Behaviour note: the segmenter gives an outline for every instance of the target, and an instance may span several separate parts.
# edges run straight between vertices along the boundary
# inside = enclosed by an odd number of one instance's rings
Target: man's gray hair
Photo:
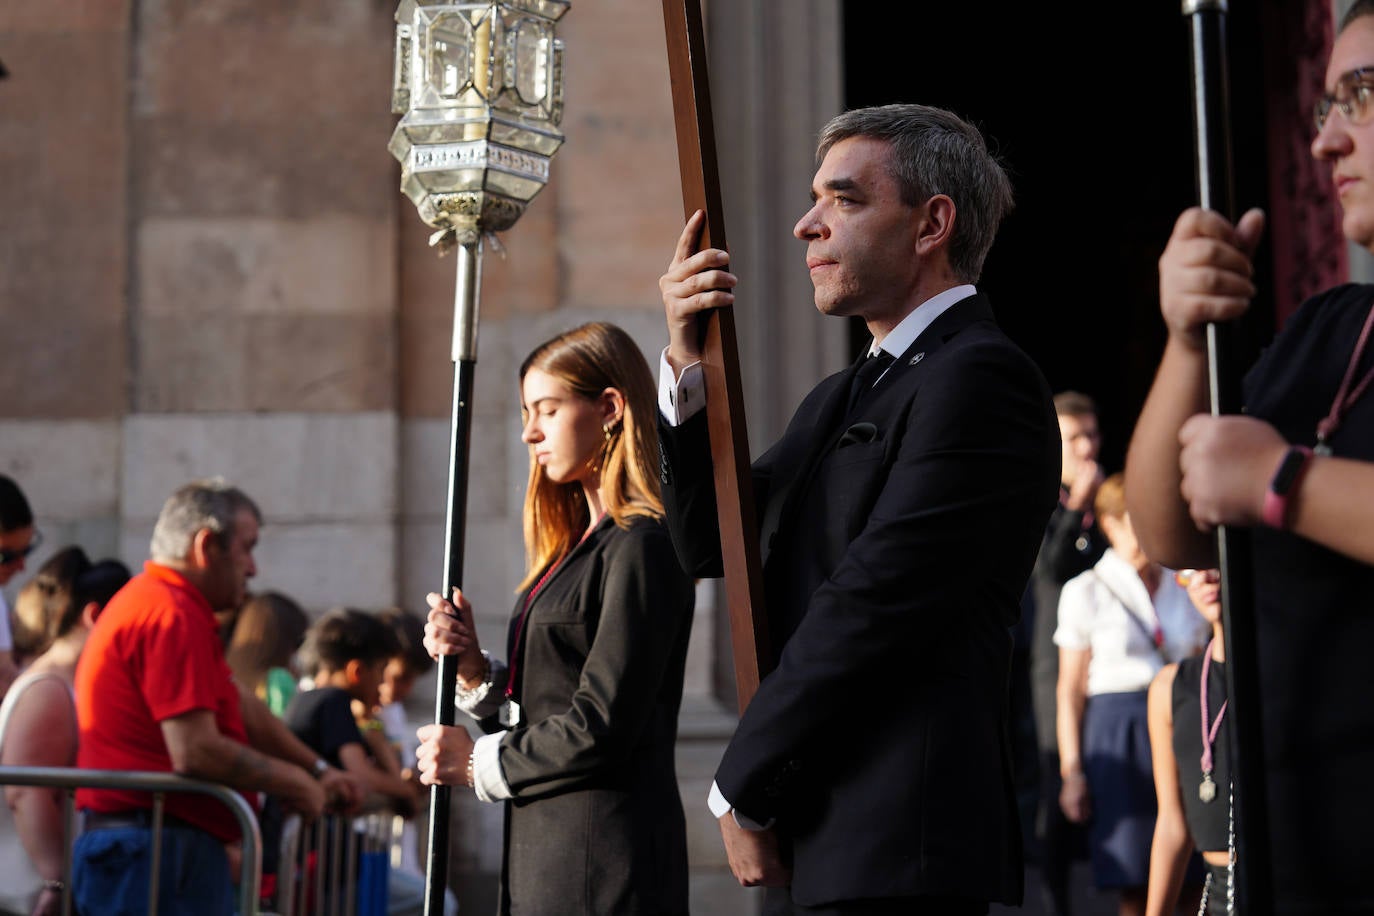
[[[954,233],[949,246],[949,261],[956,276],[962,283],[976,283],[1002,218],[1013,208],[1011,182],[977,128],[948,111],[910,103],[850,110],[834,118],[821,130],[816,157],[818,166],[833,145],[854,136],[884,141],[890,146],[889,172],[897,183],[904,203],[918,207],[937,194],[947,195],[956,207]]]
[[[189,556],[196,532],[209,528],[222,546],[229,547],[239,512],[246,509],[261,525],[262,517],[257,505],[243,492],[221,477],[193,481],[182,486],[165,502],[155,526],[150,545],[150,555],[154,561],[183,561]]]

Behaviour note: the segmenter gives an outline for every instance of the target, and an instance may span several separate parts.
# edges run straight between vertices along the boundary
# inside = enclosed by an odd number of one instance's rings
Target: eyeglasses
[[[1333,107],[1338,108],[1350,125],[1357,126],[1367,123],[1372,113],[1370,103],[1374,90],[1374,67],[1353,70],[1343,75],[1337,80],[1335,92],[1322,94],[1315,103],[1313,114],[1314,123],[1318,132],[1322,130]]]
[[[41,533],[38,529],[34,529],[32,538],[26,547],[15,549],[0,549],[0,566],[7,566],[32,554],[41,544],[43,539]]]
[[[1215,569],[1200,570],[1196,569],[1182,569],[1175,572],[1175,579],[1178,585],[1187,589],[1194,581],[1212,583],[1219,582],[1220,578],[1219,570]]]

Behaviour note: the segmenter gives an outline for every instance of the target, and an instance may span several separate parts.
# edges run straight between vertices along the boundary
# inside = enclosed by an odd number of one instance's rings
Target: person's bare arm
[[[14,661],[12,651],[8,650],[0,650],[0,700],[6,694],[19,673],[18,667]]]
[[[1270,425],[1253,417],[1196,417],[1189,420],[1180,432],[1183,497],[1193,523],[1205,532],[1220,524],[1247,526],[1262,524],[1264,494],[1289,445]],[[1313,456],[1290,496],[1287,516],[1288,530],[1359,561],[1374,564],[1374,527],[1367,522],[1374,514],[1374,463],[1329,456]]]
[[[1149,687],[1147,716],[1158,808],[1149,864],[1146,916],[1166,916],[1175,912],[1193,845],[1186,823],[1173,748],[1172,689],[1178,666],[1173,664],[1162,668]]]
[[[1250,258],[1263,227],[1263,214],[1252,209],[1234,227],[1217,213],[1194,208],[1181,214],[1159,263],[1161,312],[1169,331],[1166,345],[1156,377],[1136,425],[1127,455],[1125,492],[1132,522],[1143,549],[1153,559],[1172,568],[1215,566],[1215,545],[1193,522],[1180,491],[1182,476],[1179,466],[1179,432],[1188,418],[1207,410],[1205,332],[1206,322],[1232,320],[1245,312],[1254,293]]]
[[[339,758],[346,772],[358,780],[368,791],[383,795],[411,808],[415,806],[423,792],[413,781],[402,778],[400,774],[385,771],[367,755],[364,745],[350,741],[339,749]]]
[[[1060,797],[1060,805],[1069,821],[1083,824],[1091,813],[1091,802],[1081,755],[1081,738],[1083,717],[1086,703],[1088,667],[1091,659],[1091,649],[1069,649],[1061,647],[1059,651],[1060,663],[1056,693],[1057,707],[1056,727],[1063,784]]]
[[[55,679],[44,679],[30,684],[12,710],[0,763],[5,766],[68,767],[74,765],[76,752],[76,725],[70,697],[65,686]],[[15,828],[37,874],[44,879],[61,879],[64,846],[67,839],[61,812],[60,796],[57,790],[33,786],[10,786],[5,788],[5,797],[14,818]]]
[[[265,754],[220,733],[211,710],[199,709],[160,722],[174,771],[180,775],[216,782],[241,790],[264,792],[278,796],[289,807],[309,819],[317,818],[324,810],[325,792],[307,770]]]
[[[286,726],[253,691],[235,680],[240,696],[242,715],[249,744],[268,755],[298,766],[313,775],[321,758]],[[335,768],[329,767],[316,777],[326,794],[328,807],[349,812],[357,811],[364,799],[365,790],[354,777]]]

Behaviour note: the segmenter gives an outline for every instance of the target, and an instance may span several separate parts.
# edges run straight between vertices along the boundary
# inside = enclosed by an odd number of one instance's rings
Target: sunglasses
[[[40,530],[34,529],[32,538],[26,547],[15,549],[0,549],[0,566],[7,566],[29,556],[41,545],[43,539]]]
[[[1200,570],[1196,569],[1182,569],[1175,572],[1175,580],[1181,586],[1186,588],[1195,581],[1213,583],[1219,582],[1220,578],[1219,570],[1215,569]]]

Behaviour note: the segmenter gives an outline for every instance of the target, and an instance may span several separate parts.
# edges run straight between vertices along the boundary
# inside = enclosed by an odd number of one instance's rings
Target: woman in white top
[[[1123,478],[1119,473],[1104,481],[1094,502],[1098,521],[1111,546],[1092,569],[1064,584],[1054,642],[1061,648],[1057,695],[1057,728],[1063,785],[1059,802],[1067,818],[1078,823],[1089,822],[1089,843],[1095,884],[1100,888],[1119,890],[1121,916],[1143,914],[1156,807],[1147,720],[1147,690],[1155,674],[1166,664],[1199,652],[1207,640],[1207,626],[1173,576],[1142,553],[1125,509]]]
[[[22,589],[16,601],[15,613],[28,637],[35,641],[26,654],[39,654],[11,687],[0,706],[0,766],[70,767],[76,763],[77,729],[73,696],[74,671],[91,625],[107,601],[129,578],[129,570],[119,561],[108,560],[92,565],[82,549],[73,545],[54,554]],[[45,787],[5,787],[6,805],[0,811],[0,910],[47,915],[61,912],[63,851],[67,840],[59,792]]]

